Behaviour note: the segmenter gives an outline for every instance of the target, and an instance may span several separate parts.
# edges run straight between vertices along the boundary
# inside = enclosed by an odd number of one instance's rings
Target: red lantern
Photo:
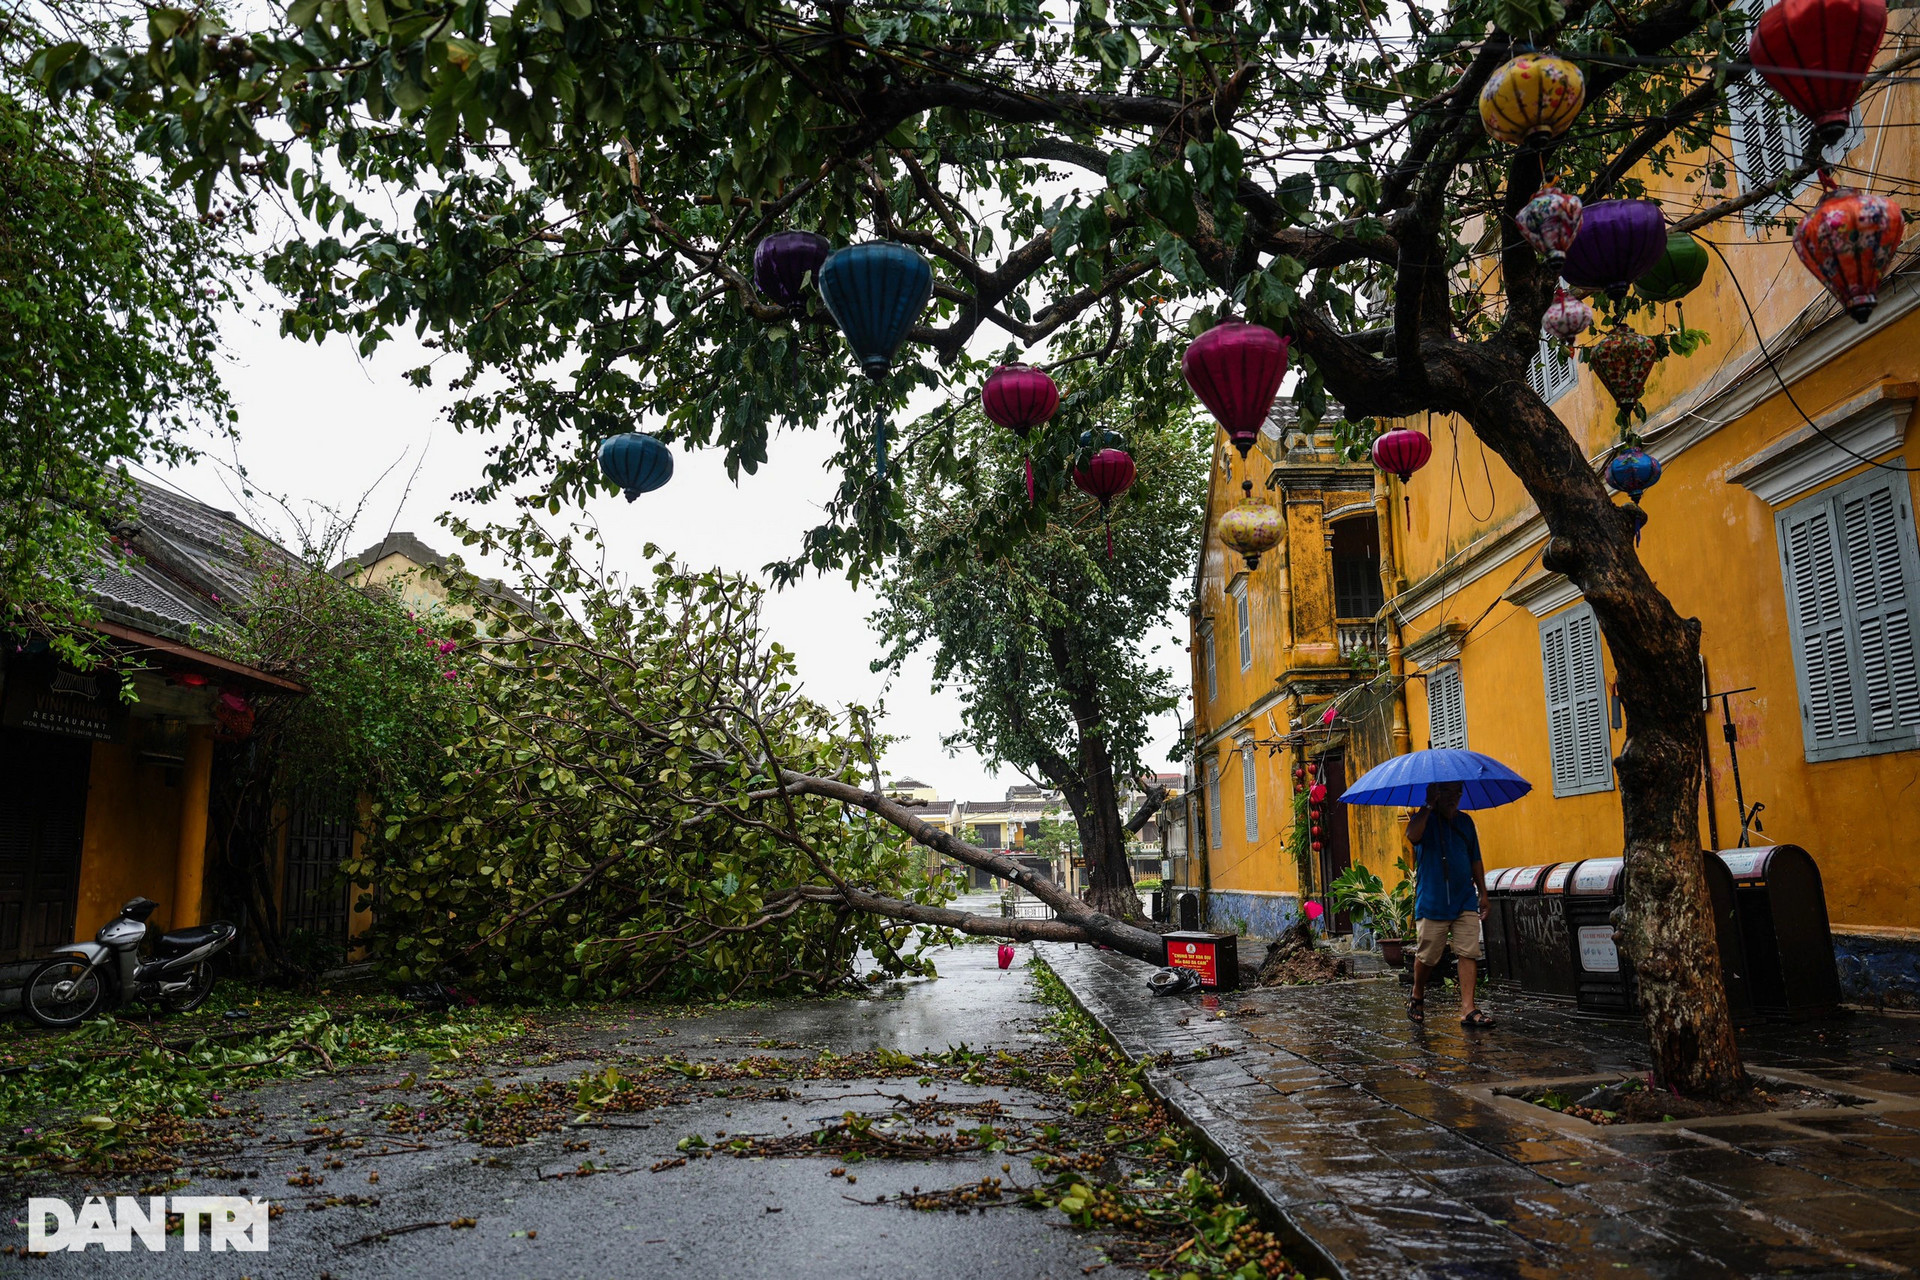
[[[1904,235],[1904,219],[1900,207],[1882,197],[1845,188],[1833,188],[1823,174],[1831,189],[1794,232],[1794,245],[1801,262],[1832,291],[1856,322],[1865,323],[1875,306],[1879,281]]]
[[[1656,345],[1652,339],[1619,323],[1591,349],[1589,363],[1596,375],[1615,400],[1622,424],[1638,405],[1657,355]]]
[[[1045,371],[1023,364],[1000,365],[988,377],[982,389],[982,407],[987,416],[998,425],[1011,430],[1024,439],[1031,429],[1044,423],[1058,410],[1061,396],[1054,381]],[[1030,504],[1034,501],[1034,478],[1030,454],[1024,460],[1026,486]]]
[[[1887,20],[1886,0],[1781,0],[1764,11],[1749,42],[1748,61],[1782,98],[1812,120],[1822,141],[1830,145],[1843,137],[1849,127],[1852,108],[1885,35]]]
[[[1129,454],[1118,448],[1105,448],[1093,454],[1085,468],[1075,468],[1071,478],[1075,486],[1099,501],[1104,523],[1108,521],[1109,506],[1113,499],[1125,493],[1133,484],[1136,477],[1136,467]],[[1111,525],[1107,522],[1107,556],[1112,557]]]
[[[1324,783],[1315,783],[1309,790],[1310,801],[1317,805],[1326,799],[1328,789]]]
[[[1208,330],[1188,347],[1182,358],[1182,372],[1192,389],[1227,432],[1244,461],[1269,413],[1287,369],[1289,340],[1266,328],[1230,318]]]
[[[1431,457],[1432,447],[1430,439],[1420,431],[1404,428],[1398,428],[1382,434],[1373,441],[1371,455],[1375,465],[1384,471],[1394,474],[1404,483],[1409,481],[1412,473],[1424,467]]]

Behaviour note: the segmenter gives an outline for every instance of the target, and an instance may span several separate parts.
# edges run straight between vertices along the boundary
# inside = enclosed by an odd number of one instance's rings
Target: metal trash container
[[[1149,918],[1157,922],[1166,922],[1165,908],[1166,893],[1164,889],[1149,890]]]
[[[1505,942],[1510,972],[1523,991],[1553,999],[1571,1000],[1577,996],[1578,985],[1565,912],[1565,886],[1576,864],[1562,863],[1512,869],[1502,880],[1502,892],[1507,901]]]
[[[1731,873],[1734,884],[1735,913],[1744,950],[1747,982],[1754,1010],[1771,1016],[1794,1018],[1820,1017],[1837,1011],[1842,999],[1820,872],[1811,856],[1797,845],[1721,850],[1717,855]]]
[[[1737,913],[1736,885],[1731,871],[1722,858],[1702,852],[1703,866],[1713,912],[1723,983],[1726,993],[1730,1016],[1737,1022],[1750,1020],[1754,1014],[1743,939]]]
[[[1534,868],[1500,868],[1487,874],[1489,910],[1483,922],[1483,947],[1485,959],[1482,966],[1481,980],[1490,983],[1510,983],[1516,981],[1512,961],[1511,926],[1511,902],[1505,889],[1509,881]]]
[[[1579,1012],[1600,1016],[1630,1016],[1638,1003],[1631,963],[1616,943],[1613,913],[1624,901],[1624,858],[1589,858],[1576,865],[1567,881],[1564,899],[1566,920],[1576,981],[1576,1000]]]
[[[1167,968],[1191,970],[1198,976],[1202,990],[1229,991],[1238,989],[1239,973],[1236,935],[1182,930],[1163,935],[1164,963]]]

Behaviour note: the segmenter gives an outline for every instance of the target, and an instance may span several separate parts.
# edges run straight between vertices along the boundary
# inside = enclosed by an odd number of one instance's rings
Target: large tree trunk
[[[1698,812],[1705,748],[1700,707],[1699,621],[1681,617],[1647,574],[1633,547],[1637,508],[1615,506],[1569,432],[1527,386],[1517,369],[1502,369],[1482,356],[1463,371],[1472,390],[1463,408],[1475,431],[1518,475],[1544,516],[1550,536],[1541,564],[1575,581],[1591,605],[1614,661],[1628,738],[1615,763],[1624,819],[1625,880],[1624,943],[1637,975],[1656,1079],[1691,1096],[1726,1097],[1750,1087],[1738,1054],[1721,978],[1714,920],[1703,867]]]
[[[1127,859],[1127,835],[1119,811],[1119,798],[1113,760],[1106,741],[1100,691],[1088,681],[1085,669],[1073,659],[1071,638],[1060,628],[1048,629],[1048,650],[1057,680],[1075,722],[1078,745],[1077,779],[1084,788],[1084,809],[1076,805],[1075,816],[1088,869],[1085,900],[1099,912],[1120,919],[1141,919],[1144,914]]]

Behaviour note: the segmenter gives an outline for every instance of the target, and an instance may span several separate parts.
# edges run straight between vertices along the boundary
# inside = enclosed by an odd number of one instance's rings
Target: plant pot
[[[1388,967],[1397,969],[1404,966],[1409,943],[1406,939],[1391,939],[1381,938],[1379,942],[1383,960]]]

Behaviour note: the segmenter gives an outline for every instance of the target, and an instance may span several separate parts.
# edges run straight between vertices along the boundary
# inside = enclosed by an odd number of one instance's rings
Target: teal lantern
[[[907,246],[890,242],[871,242],[842,249],[829,256],[819,270],[818,287],[822,300],[845,336],[864,374],[876,381],[886,376],[907,336],[924,309],[932,291],[932,269],[926,260]],[[886,422],[882,419],[875,422],[876,475],[884,480],[886,470]]]
[[[655,437],[639,433],[626,433],[611,437],[601,444],[598,456],[600,469],[608,480],[623,491],[629,503],[640,495],[660,488],[670,480],[674,466],[672,452]]]

